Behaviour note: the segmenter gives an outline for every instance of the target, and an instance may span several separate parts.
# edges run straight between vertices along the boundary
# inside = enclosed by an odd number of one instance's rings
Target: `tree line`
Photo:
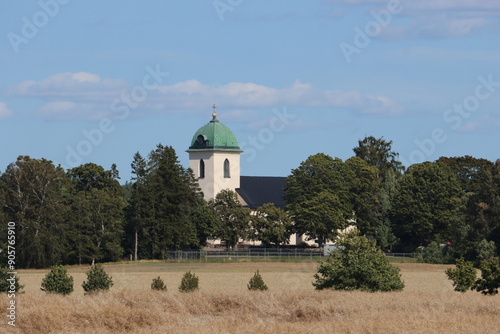
[[[476,259],[485,247],[489,247],[491,253],[496,253],[496,247],[500,242],[500,160],[494,162],[469,156],[457,157],[441,157],[437,161],[415,164],[406,169],[398,160],[398,154],[392,150],[392,141],[387,141],[382,138],[366,137],[353,150],[355,155],[345,161],[321,153],[311,156],[287,177],[285,190],[286,211],[292,216],[295,230],[300,233],[306,233],[321,243],[325,240],[332,240],[337,236],[338,230],[354,224],[364,235],[373,240],[385,251],[413,252],[430,245],[436,245],[444,257],[450,259],[459,258]]]
[[[132,255],[134,259],[163,259],[168,251],[204,248],[208,239],[221,239],[227,247],[234,247],[240,239],[261,241],[266,245],[285,245],[293,233],[303,234],[321,244],[336,237],[339,230],[353,224],[366,236],[375,241],[384,250],[411,252],[432,243],[446,245],[447,253],[453,258],[476,259],[480,247],[486,243],[494,248],[500,241],[500,163],[471,157],[440,158],[436,161],[412,165],[406,170],[398,160],[398,154],[391,149],[392,142],[367,136],[353,149],[354,156],[344,161],[322,153],[310,156],[286,177],[284,193],[285,209],[276,208],[273,204],[266,204],[253,212],[241,206],[234,191],[224,190],[208,203],[199,194],[200,190],[192,171],[182,166],[173,148],[160,144],[145,157],[136,152],[131,163],[133,179],[121,186],[115,164],[108,170],[91,162],[66,171],[48,160],[21,156],[0,175],[0,224],[5,232],[9,221],[15,222],[17,267],[45,268],[59,264],[75,264],[114,261]],[[0,249],[6,249],[7,233],[0,233]],[[6,252],[0,252],[0,258],[4,264]]]

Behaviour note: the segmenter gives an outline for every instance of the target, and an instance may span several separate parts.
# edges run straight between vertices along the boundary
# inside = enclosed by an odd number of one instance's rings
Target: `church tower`
[[[240,188],[240,155],[242,151],[239,147],[234,133],[217,119],[216,106],[213,106],[212,120],[207,124],[201,127],[194,135],[192,139],[191,145],[187,151],[189,154],[189,164],[197,179],[205,200],[213,199],[221,190],[228,189],[235,191],[235,189]]]

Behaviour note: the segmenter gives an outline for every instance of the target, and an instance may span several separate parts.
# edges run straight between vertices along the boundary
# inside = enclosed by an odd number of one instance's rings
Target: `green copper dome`
[[[187,151],[188,152],[213,150],[216,151],[231,151],[242,152],[238,145],[237,139],[232,131],[225,125],[219,122],[216,117],[215,111],[213,114],[213,119],[207,124],[201,127],[194,135],[192,139],[191,145]]]

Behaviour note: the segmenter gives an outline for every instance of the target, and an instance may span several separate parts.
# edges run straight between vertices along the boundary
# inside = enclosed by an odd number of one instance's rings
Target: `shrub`
[[[465,293],[469,289],[473,287],[476,280],[476,270],[473,266],[473,263],[469,261],[466,261],[462,258],[456,260],[456,268],[453,269],[449,268],[445,272],[448,277],[448,279],[453,281],[454,290]]]
[[[73,277],[68,274],[66,269],[61,266],[52,266],[50,272],[46,274],[42,281],[41,290],[50,293],[55,293],[65,295],[67,295],[73,292]]]
[[[476,250],[477,254],[477,262],[478,266],[481,262],[481,261],[486,260],[488,261],[494,258],[496,253],[496,247],[494,242],[492,241],[488,241],[484,238],[477,246]]]
[[[362,236],[356,230],[340,237],[336,242],[337,248],[331,251],[328,260],[321,262],[318,268],[318,273],[314,275],[316,280],[313,284],[317,290],[325,289],[329,288],[337,290],[358,290],[374,292],[377,291],[398,291],[404,289],[404,284],[399,273],[399,269],[391,265],[388,259],[375,243]]]
[[[184,275],[181,281],[181,283],[179,287],[179,291],[182,292],[190,292],[198,289],[199,282],[199,278],[194,274],[189,271],[184,274]]]
[[[102,291],[106,291],[113,286],[113,282],[111,277],[106,273],[100,264],[97,264],[92,266],[90,270],[86,273],[87,275],[87,281],[83,282],[82,286],[86,294],[95,293]]]
[[[5,267],[0,267],[0,292],[11,293],[13,292],[11,291],[18,292],[25,287],[19,283],[19,278],[15,275],[9,274],[10,271]],[[14,289],[11,288],[13,287]]]
[[[429,245],[422,250],[421,256],[419,256],[418,261],[421,262],[435,264],[441,264],[445,263],[445,259],[444,257],[443,250],[437,242],[433,241],[429,243]]]
[[[481,278],[476,281],[474,285],[473,289],[484,294],[492,295],[497,294],[500,287],[500,263],[498,258],[494,258],[490,260],[483,260],[480,265],[481,274]]]
[[[247,286],[249,290],[254,290],[252,291],[258,290],[263,291],[268,290],[268,288],[266,284],[264,282],[262,277],[259,272],[259,270],[257,270],[253,277],[250,280]]]
[[[163,280],[158,276],[157,278],[154,278],[151,284],[151,289],[154,290],[163,291],[167,291],[167,288]]]

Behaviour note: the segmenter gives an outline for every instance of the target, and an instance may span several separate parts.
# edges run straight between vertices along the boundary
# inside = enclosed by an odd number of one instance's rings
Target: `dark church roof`
[[[286,205],[283,200],[284,186],[286,177],[270,177],[248,176],[240,176],[240,188],[236,189],[237,193],[240,195],[250,208],[254,209],[266,203],[273,203],[277,207],[282,208]]]

